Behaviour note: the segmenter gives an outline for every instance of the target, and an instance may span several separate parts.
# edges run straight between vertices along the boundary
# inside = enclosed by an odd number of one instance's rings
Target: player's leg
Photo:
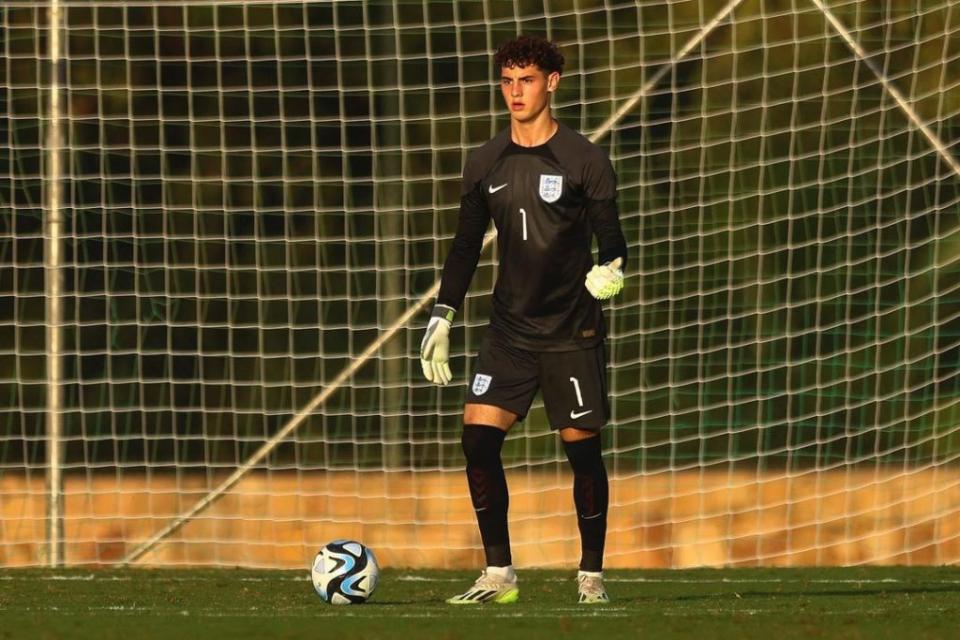
[[[507,483],[501,457],[501,450],[507,432],[517,419],[517,414],[498,407],[471,403],[464,407],[464,424],[461,441],[466,463],[466,475],[472,502],[477,519],[488,567],[512,567],[507,517],[509,498]]]
[[[467,481],[481,536],[486,562],[486,568],[470,589],[447,600],[451,604],[483,604],[489,602],[507,604],[517,601],[519,594],[516,576],[512,566],[507,518],[509,498],[505,475],[500,454],[505,435],[518,418],[515,413],[490,405],[467,403],[464,409],[464,425],[461,441],[466,463]]]
[[[509,502],[508,488],[500,454],[506,433],[515,422],[525,416],[537,388],[536,360],[530,354],[517,350],[488,334],[481,346],[475,374],[464,410],[464,426],[461,440],[466,461],[466,476],[484,547],[486,568],[475,584],[465,592],[448,600],[452,604],[512,603],[520,596],[512,564],[507,517]]]
[[[603,344],[594,349],[552,354],[541,354],[542,368],[542,386],[547,413],[553,427],[559,430],[564,449],[574,474],[573,494],[581,540],[581,560],[577,579],[580,603],[601,603],[609,601],[602,580],[602,571],[609,499],[608,479],[602,457],[600,431],[609,419],[609,406],[606,381],[606,371]]]
[[[602,580],[602,571],[609,499],[608,479],[602,457],[601,440],[598,433],[569,427],[560,430],[564,449],[574,473],[574,499],[581,541],[581,559],[577,578],[580,604],[609,602]]]

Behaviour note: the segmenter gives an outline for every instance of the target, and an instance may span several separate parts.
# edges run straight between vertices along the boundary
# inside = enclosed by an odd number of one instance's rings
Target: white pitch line
[[[555,619],[559,613],[570,618],[623,618],[632,615],[625,611],[607,609],[586,611],[567,609],[553,609],[535,612],[507,612],[491,611],[488,607],[481,611],[457,609],[454,616],[452,609],[439,612],[421,611],[401,612],[376,610],[369,607],[347,609],[339,607],[319,607],[315,610],[265,609],[261,610],[169,610],[146,607],[122,606],[83,607],[78,609],[66,609],[56,606],[40,607],[0,607],[0,612],[20,613],[24,612],[41,613],[55,612],[59,615],[85,616],[95,612],[125,614],[175,615],[214,618],[274,618],[280,616],[287,618],[351,618],[364,619],[379,618],[386,619],[409,618],[450,618],[454,619],[471,618],[481,619],[498,618],[506,619],[517,618],[534,618]]]
[[[44,581],[90,581],[123,582],[137,581],[141,580],[151,582],[218,582],[226,580],[233,582],[311,582],[310,576],[287,577],[272,577],[268,578],[254,577],[232,577],[225,571],[223,576],[178,576],[161,577],[154,575],[134,576],[86,575],[82,576],[64,575],[42,576],[28,576],[0,575],[0,582],[7,581],[21,581],[25,582]]]
[[[667,583],[690,584],[721,584],[725,583],[738,584],[765,583],[812,583],[835,584],[861,584],[901,583],[906,581],[894,578],[872,579],[815,579],[793,578],[784,579],[772,578],[744,579],[719,578],[713,579],[674,579],[668,578],[664,579],[654,578],[627,578],[605,577],[605,582],[636,583]],[[941,580],[936,582],[951,583],[960,583],[960,580]],[[932,582],[927,579],[923,582]]]
[[[869,609],[854,609],[805,611],[797,612],[805,616],[814,615],[887,615],[894,611],[902,611],[902,604],[892,603],[891,608]],[[759,608],[743,609],[729,608],[725,609],[709,608],[707,609],[698,609],[696,613],[701,614],[730,616],[732,614],[745,614],[750,615],[771,614],[784,615],[783,608],[771,608],[767,609]],[[690,610],[678,611],[663,610],[657,614],[669,617],[680,617],[689,618],[691,614]],[[952,611],[956,611],[956,608],[940,607],[924,607],[918,611],[925,614]]]
[[[310,576],[247,577],[213,576],[176,576],[162,577],[154,575],[144,576],[118,576],[91,574],[77,575],[22,576],[6,574],[0,576],[0,582],[69,581],[81,581],[129,582],[139,580],[164,583],[217,582],[221,581],[262,583],[279,582],[311,582]],[[618,577],[607,575],[604,581],[612,583],[687,584],[791,584],[802,583],[825,584],[892,584],[909,583],[915,581],[895,578],[848,578],[844,579],[816,578],[669,578],[643,577]],[[408,582],[461,582],[466,578],[424,576],[412,574],[387,577],[387,581]],[[960,579],[922,579],[924,583],[945,584],[960,584]],[[562,583],[570,582],[570,578],[562,577],[550,577],[538,581]]]
[[[913,582],[914,581],[894,578],[860,579],[853,578],[845,579],[813,578],[758,578],[754,579],[746,578],[741,579],[729,578],[679,578],[617,577],[608,575],[603,578],[605,582],[614,583],[687,584],[787,584],[804,583],[827,584],[893,584]],[[460,582],[463,578],[454,578],[408,575],[393,577],[392,580],[416,582]],[[932,580],[924,579],[924,583],[951,584],[960,584],[960,579],[953,580],[945,579]],[[566,583],[570,578],[551,577],[541,581]]]

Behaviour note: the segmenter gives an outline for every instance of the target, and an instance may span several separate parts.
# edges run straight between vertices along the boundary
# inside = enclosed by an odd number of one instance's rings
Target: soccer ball
[[[335,540],[322,547],[314,561],[311,573],[313,585],[320,598],[326,602],[337,605],[346,604],[359,604],[368,600],[376,588],[379,576],[379,568],[373,552],[359,542],[347,540]]]

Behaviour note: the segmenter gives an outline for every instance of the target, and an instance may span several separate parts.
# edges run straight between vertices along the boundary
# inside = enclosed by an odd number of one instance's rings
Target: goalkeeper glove
[[[446,385],[452,380],[452,374],[448,363],[449,351],[449,333],[455,313],[453,308],[439,304],[435,306],[422,341],[420,355],[423,374],[429,381],[437,384]]]
[[[588,273],[585,280],[585,286],[593,297],[599,300],[605,300],[618,294],[623,289],[624,276],[621,270],[622,258],[618,257],[608,264],[602,265],[595,265]]]

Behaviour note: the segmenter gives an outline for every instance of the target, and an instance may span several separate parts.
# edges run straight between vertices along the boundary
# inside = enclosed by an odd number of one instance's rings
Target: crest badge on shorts
[[[562,175],[541,174],[539,184],[539,194],[542,200],[548,203],[556,202],[562,194],[563,186],[563,179]]]
[[[483,395],[489,388],[492,378],[491,376],[477,373],[475,376],[472,386],[472,392],[478,396]]]

